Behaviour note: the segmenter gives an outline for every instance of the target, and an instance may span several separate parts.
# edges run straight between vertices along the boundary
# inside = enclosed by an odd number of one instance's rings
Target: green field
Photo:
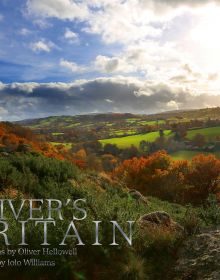
[[[171,154],[172,158],[175,160],[190,160],[195,156],[198,154],[202,153],[197,151],[193,151],[181,150],[183,151],[179,151]],[[203,152],[203,154],[209,154],[204,152]]]
[[[52,146],[56,146],[63,145],[65,148],[70,149],[71,149],[72,145],[72,143],[68,143],[56,142],[50,142],[50,144],[54,145]]]
[[[189,130],[187,134],[187,138],[191,140],[196,134],[201,134],[205,136],[207,140],[216,140],[214,139],[218,136],[220,136],[220,127],[218,126],[219,127],[214,127],[198,129]]]
[[[139,118],[129,118],[131,119],[126,119],[126,122],[130,124],[143,125],[160,125],[165,123],[165,121],[163,120],[142,120]]]
[[[138,148],[141,141],[144,140],[150,142],[152,142],[156,140],[159,136],[159,132],[157,131],[155,132],[151,132],[149,133],[136,135],[123,137],[106,139],[100,140],[100,142],[104,145],[109,143],[111,144],[115,144],[119,147],[122,148],[126,148],[131,146],[132,145],[136,146]],[[165,136],[167,136],[171,135],[171,131],[169,130],[165,130],[164,132]]]
[[[129,118],[125,120],[127,123],[134,123],[142,119],[138,118]]]
[[[125,134],[127,135],[131,135],[136,134],[136,131],[134,130],[111,130],[111,133],[109,134],[111,137],[116,136],[124,136]]]
[[[65,124],[65,128],[72,128],[80,125],[80,124],[78,121],[77,123],[73,123],[66,125]]]
[[[190,160],[195,156],[202,153],[203,154],[207,155],[211,153],[199,151],[193,151],[181,150],[183,151],[179,151],[171,154],[171,155],[174,160]],[[216,157],[220,158],[220,153],[218,152],[214,153],[213,153]]]
[[[55,132],[51,134],[54,136],[57,136],[65,134],[62,132]]]
[[[138,122],[138,124],[145,125],[160,125],[165,123],[165,121],[163,120],[154,120],[152,121],[142,121]]]

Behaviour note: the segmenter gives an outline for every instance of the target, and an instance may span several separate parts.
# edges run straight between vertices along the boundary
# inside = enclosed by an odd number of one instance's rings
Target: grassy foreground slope
[[[132,145],[139,147],[140,142],[144,140],[150,142],[152,142],[156,140],[159,136],[159,132],[157,130],[156,132],[146,133],[147,134],[142,134],[131,136],[117,138],[113,138],[100,140],[101,143],[105,145],[106,144],[110,143],[111,144],[115,144],[119,147],[122,148],[126,148],[131,146]],[[171,131],[169,130],[165,130],[163,134],[167,137],[171,135]]]
[[[150,212],[159,210],[168,212],[172,218],[179,222],[183,221],[187,209],[182,206],[162,201],[156,198],[148,198],[149,206],[130,196],[126,188],[118,182],[93,172],[87,173],[81,171],[68,162],[47,158],[41,155],[21,154],[14,154],[7,157],[0,157],[0,197],[16,199],[16,197],[23,198],[29,197],[45,199],[50,198],[59,199],[64,202],[69,198],[75,200],[81,198],[86,200],[85,208],[88,215],[85,220],[76,222],[77,229],[85,245],[78,248],[79,253],[77,257],[70,256],[54,257],[56,261],[56,267],[32,267],[1,269],[0,274],[1,279],[17,279],[17,274],[22,280],[57,279],[91,280],[114,279],[118,280],[125,279],[171,279],[162,275],[168,275],[172,261],[171,247],[164,253],[164,247],[158,247],[157,240],[143,238],[135,224],[133,239],[133,247],[129,246],[122,237],[118,236],[118,242],[120,246],[113,248],[109,245],[112,241],[112,229],[110,221],[115,220],[126,230],[126,221],[131,220],[136,221],[142,215]],[[48,233],[48,240],[52,248],[57,246],[61,240],[71,218],[71,208],[63,212],[65,216],[64,221],[57,221],[55,231],[51,228]],[[43,227],[33,231],[33,226],[30,222],[26,230],[26,240],[32,249],[39,249],[43,237]],[[20,242],[20,227],[11,218],[9,239],[11,244],[15,244],[13,248]],[[103,221],[100,230],[100,241],[103,246],[90,246],[95,240],[94,220]],[[77,242],[75,238],[70,239],[65,249],[70,249],[76,246]],[[10,218],[10,211],[6,211],[5,216]],[[16,256],[17,260],[22,260],[23,256]],[[150,278],[141,278],[142,273]],[[173,238],[167,243],[172,246]],[[133,266],[138,262],[138,270]],[[40,256],[44,261],[47,257]],[[129,278],[135,272],[135,277]]]

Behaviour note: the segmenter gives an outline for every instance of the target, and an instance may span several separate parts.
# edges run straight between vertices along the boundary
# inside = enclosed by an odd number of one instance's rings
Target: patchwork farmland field
[[[219,126],[217,127],[211,127],[207,128],[195,129],[188,131],[187,136],[187,138],[191,140],[196,134],[201,134],[205,136],[207,140],[216,140],[214,139],[218,136],[220,136],[220,128]]]
[[[156,140],[159,136],[159,132],[157,131],[155,132],[154,132],[143,134],[136,135],[124,137],[114,138],[104,139],[99,141],[104,145],[109,143],[111,144],[115,144],[119,147],[122,148],[126,148],[131,146],[132,145],[139,147],[140,142],[144,140],[150,142],[152,142]],[[167,137],[171,136],[171,131],[169,130],[165,130],[163,134]]]
[[[123,137],[112,138],[100,140],[100,142],[104,145],[108,143],[112,144],[116,144],[118,147],[122,148],[126,148],[131,146],[132,145],[139,147],[140,142],[143,140],[150,142],[152,142],[156,140],[159,136],[159,132],[157,131],[155,132],[154,132],[143,134],[134,135]],[[218,126],[219,127],[214,127],[188,130],[186,138],[190,140],[197,134],[201,134],[205,136],[207,140],[215,140],[216,136],[220,136],[220,127]],[[188,151],[184,151],[185,155],[183,158],[186,159],[190,158],[190,159],[198,152]],[[166,137],[171,136],[172,134],[170,130],[165,130],[164,133]],[[181,154],[177,155],[177,159],[180,155],[180,158],[182,158],[182,151],[178,152]],[[120,136],[120,133],[116,134]]]

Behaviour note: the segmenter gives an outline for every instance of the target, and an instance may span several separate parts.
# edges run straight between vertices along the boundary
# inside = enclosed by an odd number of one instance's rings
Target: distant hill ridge
[[[146,115],[142,114],[122,113],[113,113],[109,112],[107,113],[103,113],[79,115],[74,115],[72,116],[68,115],[54,116],[50,116],[42,118],[30,119],[23,120],[16,122],[16,123],[33,128],[33,129],[48,128],[55,126],[66,128],[71,128],[79,126],[83,124],[88,124],[92,125],[93,124],[100,123],[111,122],[115,122],[115,121],[119,122],[123,120],[130,119],[134,119],[138,118],[143,121],[160,120],[167,120],[171,118],[184,119],[202,119],[207,118],[216,119],[220,119],[220,107],[213,108],[208,108],[188,110],[181,110],[169,111],[153,114]]]
[[[99,113],[84,114],[76,115],[57,115],[44,117],[40,118],[26,119],[19,121],[17,121],[17,123],[21,123],[32,122],[41,120],[45,119],[58,118],[67,118],[65,117],[72,118],[84,119],[91,118],[98,119],[105,118],[114,117],[112,118],[123,117],[125,118],[130,117],[143,116],[150,117],[150,118],[159,116],[163,115],[164,116],[169,115],[173,116],[178,115],[187,115],[191,116],[192,115],[203,114],[210,115],[220,113],[220,107],[215,107],[211,108],[193,109],[186,109],[178,110],[166,111],[150,114],[144,114],[124,113],[115,112]]]

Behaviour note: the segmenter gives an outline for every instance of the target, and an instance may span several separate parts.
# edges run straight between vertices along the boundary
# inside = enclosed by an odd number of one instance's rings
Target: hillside
[[[127,219],[137,221],[141,216],[158,210],[165,211],[178,222],[183,223],[186,207],[162,201],[149,196],[147,204],[142,200],[142,196],[138,198],[131,195],[123,184],[106,176],[88,172],[83,172],[67,162],[48,158],[39,155],[21,154],[12,154],[7,157],[0,157],[0,198],[17,199],[27,197],[45,199],[51,198],[65,201],[70,198],[74,200],[81,198],[86,199],[86,206],[82,205],[87,210],[88,218],[83,221],[77,221],[76,226],[83,241],[86,245],[77,247],[79,252],[77,257],[61,256],[53,256],[57,263],[56,268],[32,267],[8,269],[1,269],[0,274],[5,280],[4,273],[12,279],[16,279],[17,273],[23,280],[36,279],[60,279],[90,279],[141,279],[142,272],[154,278],[160,277],[166,272],[166,279],[170,279],[169,274],[173,272],[171,265],[175,260],[170,252],[164,253],[159,257],[164,247],[157,247],[157,237],[149,237],[144,240],[144,234],[140,232],[137,225],[135,225],[132,250],[119,235],[117,241],[121,245],[116,247],[109,246],[112,239],[112,229],[109,222],[113,219],[117,221],[125,228]],[[70,207],[65,214],[65,221],[56,221],[56,234],[50,230],[48,234],[48,240],[51,244],[50,249],[56,246],[68,224]],[[33,232],[33,227],[29,226],[26,230],[26,241],[32,249],[39,249],[43,233],[43,227]],[[100,240],[103,246],[91,246],[94,241],[94,220],[102,221]],[[14,223],[10,228],[10,242],[16,246],[19,242],[19,224]],[[173,252],[177,250],[176,243],[177,236],[172,232],[172,238],[166,242],[166,246],[171,246],[170,250]],[[77,244],[75,239],[65,246],[65,250],[73,248]],[[132,275],[134,271],[138,278],[127,278],[127,272]],[[156,259],[163,264],[159,270],[156,265]],[[90,260],[95,256],[96,260],[96,266]],[[157,250],[157,257],[152,254],[152,250]],[[40,260],[46,260],[49,258],[41,255]],[[23,256],[16,255],[17,260],[22,260]],[[6,217],[10,216],[7,209]]]
[[[152,125],[161,124],[165,121],[173,122],[178,121],[186,121],[192,119],[220,119],[220,106],[215,108],[210,108],[190,110],[183,111],[183,110],[159,113],[155,114],[147,115],[139,115],[128,113],[116,113],[94,114],[87,115],[67,116],[55,116],[47,117],[39,119],[34,119],[19,121],[18,123],[32,128],[36,130],[39,129],[48,129],[52,130],[58,128],[66,129],[71,128],[77,127],[84,128],[88,127],[95,128],[104,125],[111,126],[117,123],[125,124],[130,125],[130,124],[137,125],[145,125],[147,124]]]
[[[62,145],[67,149],[73,150],[74,153],[86,148],[84,146],[90,146],[90,153],[96,154],[99,149],[97,143],[95,149],[91,147],[91,143],[99,141],[103,146],[107,144],[114,145],[121,149],[128,149],[132,146],[137,148],[141,152],[141,142],[148,142],[148,147],[142,147],[145,151],[153,151],[164,149],[170,153],[175,158],[190,159],[196,154],[201,152],[208,153],[213,153],[218,156],[219,155],[220,123],[220,107],[208,108],[196,110],[178,111],[167,112],[150,115],[142,115],[111,113],[71,116],[55,116],[39,119],[21,121],[20,123],[30,128],[35,132],[44,136],[46,140],[54,146]],[[162,134],[168,143],[157,142]],[[152,143],[151,147],[149,143]]]
[[[139,148],[140,142],[144,140],[144,141],[153,142],[159,137],[159,132],[157,131],[153,132],[151,132],[143,134],[129,136],[106,139],[103,139],[99,141],[104,145],[109,144],[116,144],[118,147],[123,148],[127,148],[131,146],[132,145],[137,146],[135,147]],[[164,136],[167,138],[171,136],[172,134],[170,130],[165,130],[164,132]]]
[[[126,161],[117,168],[113,174],[100,173],[89,170],[82,171],[69,161],[55,159],[57,154],[51,154],[49,158],[42,145],[46,144],[28,129],[8,123],[1,123],[1,138],[2,147],[7,150],[0,152],[0,199],[13,199],[18,205],[21,198],[43,199],[54,198],[64,202],[70,198],[74,200],[85,199],[86,203],[85,209],[89,217],[84,221],[76,221],[77,230],[86,246],[79,246],[77,259],[67,256],[54,256],[57,265],[51,268],[37,267],[24,267],[21,272],[17,266],[12,269],[3,268],[0,272],[0,276],[5,280],[6,275],[15,280],[18,274],[23,280],[36,279],[65,279],[83,280],[104,279],[144,280],[177,279],[185,279],[185,266],[179,267],[185,257],[181,252],[189,247],[187,241],[201,229],[209,230],[208,226],[216,227],[220,220],[220,214],[215,197],[209,197],[207,206],[199,205],[195,207],[187,206],[189,201],[195,202],[199,197],[204,202],[209,194],[209,186],[216,187],[213,191],[218,189],[216,179],[220,171],[220,162],[212,157],[198,157],[193,164],[173,161],[165,152],[159,152],[149,157]],[[110,222],[115,219],[126,230],[126,221],[130,220],[134,221],[133,241],[132,250],[121,236],[117,236],[118,248],[109,246],[112,241],[112,230]],[[57,242],[61,239],[70,217],[71,206],[63,214],[67,218],[63,221],[56,221],[55,235],[53,230],[49,230],[47,238],[51,248],[57,247]],[[43,227],[33,232],[33,224],[26,228],[26,241],[32,249],[38,249],[42,241]],[[19,223],[13,222],[9,230],[9,239],[14,248],[20,243]],[[100,234],[101,246],[93,246],[95,229],[93,221],[101,221]],[[65,250],[77,246],[76,239],[66,245]],[[11,220],[11,213],[7,208],[4,215]],[[49,261],[47,256],[39,256],[40,261]],[[198,259],[206,249],[200,248]],[[17,261],[22,260],[24,256],[16,255]],[[29,211],[25,205],[24,213],[25,217]],[[207,264],[203,261],[203,270],[207,269]],[[177,204],[181,197],[187,200]],[[91,260],[95,256],[96,266]],[[48,213],[43,208],[43,214]],[[21,144],[26,146],[18,148]],[[199,180],[203,183],[201,188]],[[187,245],[182,245],[183,240]],[[2,260],[6,259],[2,255]]]
[[[0,122],[0,153],[7,155],[8,153],[19,152],[25,152],[41,154],[47,157],[51,157],[59,159],[65,159],[65,151],[58,150],[56,147],[45,141],[44,136],[36,135],[31,129],[23,127],[19,125],[8,122]]]

